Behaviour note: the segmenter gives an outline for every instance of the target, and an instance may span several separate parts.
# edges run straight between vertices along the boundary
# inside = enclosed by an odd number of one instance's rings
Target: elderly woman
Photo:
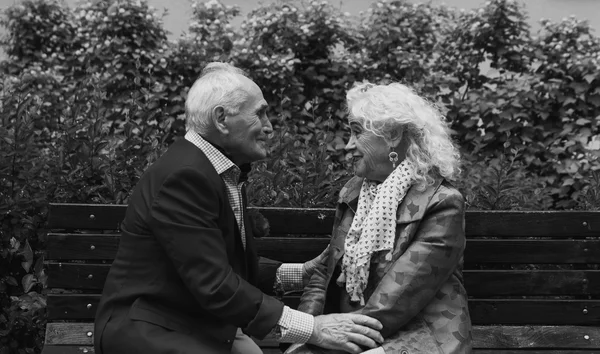
[[[355,175],[340,192],[326,269],[319,269],[312,277],[301,298],[300,310],[315,315],[332,312],[352,312],[372,316],[383,324],[382,334],[385,340],[381,346],[364,353],[396,353],[401,354],[424,353],[471,353],[471,326],[462,274],[464,245],[464,198],[449,182],[459,174],[459,153],[450,138],[449,131],[440,112],[406,86],[396,83],[381,86],[362,82],[347,93],[351,136],[346,148],[353,157]],[[329,353],[322,349],[307,345],[294,345],[285,353]],[[363,352],[357,346],[355,353]]]

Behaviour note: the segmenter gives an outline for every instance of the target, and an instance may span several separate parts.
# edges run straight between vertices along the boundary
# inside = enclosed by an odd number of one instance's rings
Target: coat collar
[[[423,217],[425,211],[428,204],[440,185],[443,181],[443,177],[436,177],[433,184],[426,187],[425,190],[418,190],[417,186],[412,186],[408,191],[401,204],[399,205],[397,213],[397,223],[408,223],[419,220]],[[359,195],[364,178],[354,176],[345,185],[340,192],[338,203],[345,204],[355,212],[357,207]]]

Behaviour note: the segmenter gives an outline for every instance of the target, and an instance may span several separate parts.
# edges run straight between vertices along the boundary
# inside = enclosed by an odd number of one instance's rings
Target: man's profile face
[[[269,151],[269,136],[272,132],[272,127],[267,114],[268,105],[263,96],[262,92],[258,86],[249,79],[244,77],[243,80],[242,88],[247,94],[246,100],[242,105],[238,114],[234,116],[228,116],[226,120],[229,131],[224,148],[228,151],[234,161],[238,166],[266,158]]]

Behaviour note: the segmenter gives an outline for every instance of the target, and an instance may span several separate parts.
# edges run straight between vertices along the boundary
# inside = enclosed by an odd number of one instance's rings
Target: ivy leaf
[[[578,119],[575,123],[575,124],[582,126],[586,125],[591,122],[590,120],[583,118]]]
[[[39,277],[39,275],[42,271],[43,270],[44,258],[43,256],[40,256],[37,260],[34,267],[34,274]]]
[[[7,276],[9,277],[6,277],[6,283],[13,286],[18,286],[18,284],[15,278],[11,276]]]
[[[565,106],[571,103],[575,103],[578,101],[575,98],[570,97],[566,98],[563,102],[564,107]]]
[[[26,274],[22,279],[22,286],[25,293],[28,293],[31,289],[37,282],[34,275],[32,274]]]
[[[584,79],[590,84],[595,80],[597,75],[595,74],[589,74],[585,76],[584,75]]]
[[[592,104],[597,107],[600,107],[600,95],[596,94],[597,95],[593,95],[587,98],[587,102]]]
[[[110,16],[114,16],[117,13],[118,3],[116,0],[107,10],[107,14]]]
[[[21,250],[21,256],[22,254],[25,260],[24,262],[20,262],[23,268],[28,273],[33,263],[33,252],[27,239],[24,247],[22,252]]]

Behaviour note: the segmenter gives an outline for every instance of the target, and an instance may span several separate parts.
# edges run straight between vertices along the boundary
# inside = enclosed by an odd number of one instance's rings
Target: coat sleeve
[[[275,292],[276,275],[278,270],[282,264],[281,262],[273,260],[263,257],[259,257],[259,261],[258,282],[257,287],[266,294],[272,295],[276,295]]]
[[[244,329],[246,333],[262,338],[271,331],[281,316],[284,304],[274,298],[266,295],[235,273],[229,264],[226,248],[226,243],[218,226],[219,210],[217,189],[194,167],[188,167],[175,172],[165,180],[152,204],[149,223],[153,233],[163,247],[183,281],[197,300],[200,306],[225,322]]]
[[[462,196],[456,189],[446,189],[442,193],[438,192],[433,198],[417,230],[412,242],[386,273],[363,308],[358,312],[379,319],[383,325],[382,335],[386,338],[398,331],[425,307],[433,298],[450,276],[457,268],[462,258],[465,246],[464,223],[464,200]]]

